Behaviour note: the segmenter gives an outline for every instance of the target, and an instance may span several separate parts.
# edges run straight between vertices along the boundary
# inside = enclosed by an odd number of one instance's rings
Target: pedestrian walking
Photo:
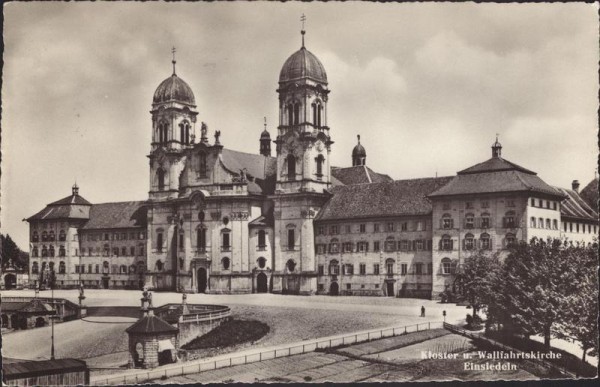
[[[421,308],[421,317],[425,317],[425,308],[423,305]]]

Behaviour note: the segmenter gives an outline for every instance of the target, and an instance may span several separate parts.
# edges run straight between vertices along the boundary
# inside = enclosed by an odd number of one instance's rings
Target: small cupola
[[[360,135],[357,135],[358,144],[353,148],[352,155],[352,165],[355,166],[366,165],[366,152],[365,148],[361,145],[360,140]]]
[[[72,187],[72,196],[78,196],[79,194],[79,188],[76,182]]]
[[[502,146],[499,142],[498,139],[498,135],[496,135],[496,140],[494,144],[492,146],[492,157],[495,158],[501,158],[501,154]]]
[[[271,139],[270,134],[267,130],[267,124],[266,117],[264,117],[264,129],[260,137],[260,153],[261,155],[270,157],[271,155]]]

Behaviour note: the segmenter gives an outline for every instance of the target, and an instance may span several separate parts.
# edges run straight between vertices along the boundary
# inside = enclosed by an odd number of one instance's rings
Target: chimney
[[[578,193],[579,192],[579,188],[580,184],[578,180],[573,180],[572,185],[572,190]]]

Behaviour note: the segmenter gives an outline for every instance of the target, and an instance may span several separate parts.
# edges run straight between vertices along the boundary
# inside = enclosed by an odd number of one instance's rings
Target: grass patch
[[[183,349],[190,350],[228,347],[251,341],[255,341],[266,335],[270,330],[269,326],[262,322],[254,320],[238,320],[232,319],[222,324],[213,330],[204,335],[193,340],[183,346]]]

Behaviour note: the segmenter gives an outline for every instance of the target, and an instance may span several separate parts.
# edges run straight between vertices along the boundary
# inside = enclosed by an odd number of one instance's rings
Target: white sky
[[[4,4],[4,61],[2,93],[2,233],[8,233],[27,251],[27,223],[21,220],[41,210],[48,203],[69,195],[75,178],[82,196],[94,203],[146,199],[148,188],[148,155],[151,133],[150,103],[156,86],[171,74],[171,46],[177,46],[177,74],[194,89],[200,120],[208,124],[211,141],[215,129],[222,130],[221,143],[231,149],[257,153],[265,115],[273,138],[276,134],[278,74],[285,59],[300,47],[300,14],[307,14],[306,47],[323,62],[330,82],[329,123],[333,140],[332,163],[338,166],[351,166],[350,154],[358,133],[367,151],[367,166],[398,179],[449,175],[491,157],[490,147],[499,132],[505,158],[537,172],[547,183],[567,187],[577,178],[583,186],[593,179],[597,163],[598,51],[598,6],[586,4],[361,3],[357,2],[301,3],[153,3],[125,2],[95,3],[34,2]]]

